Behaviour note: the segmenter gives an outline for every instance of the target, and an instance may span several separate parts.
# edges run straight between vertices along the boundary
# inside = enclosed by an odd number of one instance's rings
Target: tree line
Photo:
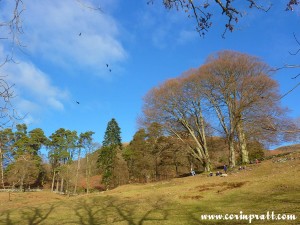
[[[62,128],[58,129],[54,133],[47,137],[41,128],[34,129],[28,132],[27,124],[16,124],[16,130],[9,128],[0,130],[0,158],[1,182],[0,186],[3,188],[18,188],[23,189],[33,187],[42,187],[46,185],[53,191],[58,191],[70,193],[72,192],[76,193],[80,175],[86,179],[87,191],[89,188],[89,180],[91,176],[91,166],[93,162],[90,158],[96,146],[93,142],[92,136],[95,132],[89,131],[85,132],[78,135],[76,131],[73,131]],[[47,156],[43,158],[42,149],[47,152]]]

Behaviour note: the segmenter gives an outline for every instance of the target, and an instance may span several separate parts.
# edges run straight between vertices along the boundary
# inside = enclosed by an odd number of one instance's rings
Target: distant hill
[[[294,152],[295,151],[300,150],[300,144],[293,144],[295,145],[284,146],[277,148],[273,150],[265,150],[265,155],[266,157],[275,155],[282,154],[290,152]]]

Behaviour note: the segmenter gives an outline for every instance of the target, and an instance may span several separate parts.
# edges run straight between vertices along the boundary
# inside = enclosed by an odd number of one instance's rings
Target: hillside
[[[296,151],[300,149],[300,144],[296,144],[292,145],[284,146],[274,149],[275,150],[265,150],[265,155],[266,157],[280,154],[283,154]]]
[[[217,220],[213,221],[201,220],[201,214],[216,214],[220,215],[233,214],[240,215],[241,210],[244,215],[253,214],[259,215],[268,213],[283,214],[293,214],[299,218],[295,221],[271,220],[253,220],[251,224],[300,224],[300,150],[286,155],[270,159],[258,164],[250,165],[244,170],[237,170],[229,171],[228,177],[209,177],[203,174],[193,177],[179,178],[157,183],[125,185],[110,191],[81,196],[71,197],[70,198],[45,191],[37,193],[11,193],[11,201],[8,201],[8,193],[0,193],[0,224],[107,224],[168,224],[173,225],[180,224],[249,224],[249,220]]]

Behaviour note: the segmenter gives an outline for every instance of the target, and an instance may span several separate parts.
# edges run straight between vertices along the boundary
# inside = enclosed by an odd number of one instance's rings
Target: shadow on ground
[[[0,224],[7,225],[25,224],[32,225],[45,224],[46,221],[48,217],[52,212],[57,205],[52,205],[48,206],[50,207],[46,209],[42,209],[34,207],[30,207],[24,210],[19,210],[18,214],[16,217],[16,212],[6,211],[0,213]]]
[[[168,212],[164,208],[165,203],[161,200],[150,201],[145,204],[137,202],[126,201],[122,201],[109,197],[104,201],[100,198],[86,199],[82,199],[72,208],[74,211],[76,216],[72,222],[76,224],[88,225],[105,224],[111,224],[115,223],[135,225],[142,225],[146,221],[152,224],[159,224],[168,219]]]
[[[0,225],[13,225],[26,224],[30,225],[55,224],[80,224],[84,225],[115,224],[143,225],[146,221],[149,224],[160,224],[168,220],[168,211],[164,209],[165,203],[164,201],[159,199],[146,202],[135,202],[130,200],[122,201],[112,197],[100,197],[90,198],[85,197],[68,202],[70,203],[42,205],[44,206],[42,208],[32,207],[24,209],[0,212]]]

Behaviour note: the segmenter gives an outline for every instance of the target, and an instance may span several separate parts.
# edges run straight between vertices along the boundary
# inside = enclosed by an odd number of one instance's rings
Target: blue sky
[[[288,51],[295,51],[299,48],[293,36],[293,32],[300,38],[300,12],[299,8],[292,12],[285,12],[286,1],[278,0],[274,1],[276,5],[267,13],[254,10],[249,11],[240,21],[235,32],[226,34],[225,40],[221,36],[224,30],[224,18],[216,12],[214,16],[212,29],[202,39],[195,30],[195,21],[181,12],[165,10],[160,0],[156,0],[153,5],[147,5],[147,0],[133,0],[129,1],[115,0],[84,1],[92,5],[101,6],[103,12],[90,10],[75,0],[24,0],[25,11],[22,15],[24,33],[19,37],[24,47],[20,50],[14,49],[14,59],[17,63],[8,63],[1,68],[1,74],[5,74],[10,83],[14,83],[16,96],[12,101],[18,112],[27,116],[24,120],[28,125],[30,130],[38,127],[43,129],[48,137],[60,127],[81,132],[91,130],[95,132],[94,138],[96,142],[102,142],[107,123],[115,117],[121,129],[123,142],[129,142],[138,128],[137,119],[141,112],[143,97],[150,89],[170,78],[178,76],[186,70],[199,67],[210,54],[222,50],[234,50],[257,56],[270,65],[278,68],[286,64],[300,64],[300,54],[292,57]],[[280,83],[280,90],[283,95],[300,81],[300,77],[296,80],[290,79],[300,72],[299,69],[278,71],[273,77]],[[291,117],[298,118],[300,114],[299,100],[300,96],[300,87],[282,100],[282,105],[289,108]],[[10,41],[0,40],[0,56],[3,60],[10,51]],[[4,5],[1,10],[3,14],[1,20],[9,14],[9,5]]]

